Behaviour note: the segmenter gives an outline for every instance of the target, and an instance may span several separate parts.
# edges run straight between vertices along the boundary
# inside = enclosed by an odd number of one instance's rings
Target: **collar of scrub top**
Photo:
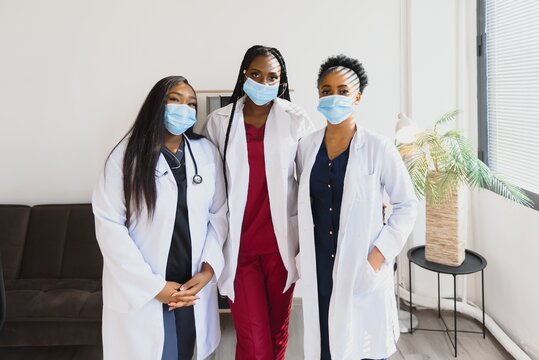
[[[163,154],[167,159],[171,159],[176,165],[173,167],[169,165],[171,170],[175,170],[180,168],[180,167],[185,165],[185,152],[184,154],[185,146],[185,142],[182,142],[175,155],[170,149],[169,150],[166,146],[162,146],[162,150]],[[183,154],[181,158],[179,160],[177,155],[179,151]]]
[[[189,153],[194,165],[195,170],[195,174],[192,179],[193,184],[197,185],[202,183],[203,182],[203,178],[202,177],[198,172],[198,166],[195,158],[193,154],[189,138],[183,134],[183,138],[188,149]],[[162,172],[160,176],[165,176],[168,172],[168,170],[161,171],[161,169],[157,169],[158,172]],[[166,151],[167,151],[171,154],[170,155],[174,156],[174,159],[179,162],[176,157],[170,150],[165,147]],[[184,157],[183,164],[181,163],[176,167],[172,168],[176,169],[180,167],[184,164],[185,164],[185,154],[184,152]]]
[[[355,150],[356,151],[363,147],[363,146],[365,142],[365,132],[366,132],[365,128],[357,124],[356,125],[356,131],[351,140],[349,145],[349,149],[351,150]],[[327,129],[327,125],[322,132],[321,130],[320,133],[320,142],[315,141],[312,143],[312,147],[320,147],[322,141],[324,141],[325,134]]]

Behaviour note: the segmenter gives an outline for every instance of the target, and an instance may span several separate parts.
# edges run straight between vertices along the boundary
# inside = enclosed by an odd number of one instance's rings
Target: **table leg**
[[[441,318],[441,314],[440,297],[440,274],[438,271],[437,275],[438,273],[438,317]]]
[[[410,260],[409,262],[409,295],[410,301],[409,305],[410,321],[410,334],[413,334],[412,314],[412,283],[411,266],[412,262]]]
[[[454,343],[455,351],[455,357],[457,357],[457,319],[456,300],[456,275],[453,275],[454,291],[454,335],[455,345]]]
[[[482,315],[483,333],[483,337],[485,340],[485,307],[484,288],[484,270],[481,270],[481,275],[482,293]]]

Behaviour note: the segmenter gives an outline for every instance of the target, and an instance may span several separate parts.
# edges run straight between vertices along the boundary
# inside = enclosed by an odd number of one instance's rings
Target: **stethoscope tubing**
[[[189,139],[185,135],[183,136],[189,151],[191,159],[192,159],[195,169],[195,174],[192,179],[193,183],[197,185],[202,183],[203,182],[203,178],[202,177],[198,172],[198,166],[192,151]]]
[[[192,179],[193,183],[193,184],[197,185],[202,184],[203,180],[202,176],[198,173],[198,166],[195,158],[193,154],[189,139],[184,135],[183,137],[188,149],[190,156],[195,168],[195,174]],[[175,156],[175,155],[165,148],[165,150],[171,154],[170,156],[176,157]],[[177,167],[171,168],[171,170],[176,169],[181,166],[181,162]],[[168,171],[164,173],[166,174]]]

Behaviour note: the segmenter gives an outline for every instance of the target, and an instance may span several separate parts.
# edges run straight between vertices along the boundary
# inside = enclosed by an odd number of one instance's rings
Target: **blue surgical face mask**
[[[165,127],[171,134],[176,135],[180,135],[190,128],[195,124],[196,120],[196,111],[188,105],[184,104],[166,104],[165,108],[164,117]]]
[[[247,78],[243,85],[243,90],[247,95],[256,105],[261,106],[266,104],[272,101],[277,97],[279,88],[279,84],[275,85],[266,85],[260,84],[250,78]]]
[[[349,117],[353,112],[353,106],[354,98],[340,95],[332,95],[330,96],[326,96],[319,99],[319,104],[317,110],[326,118],[328,122],[335,125],[339,124]]]

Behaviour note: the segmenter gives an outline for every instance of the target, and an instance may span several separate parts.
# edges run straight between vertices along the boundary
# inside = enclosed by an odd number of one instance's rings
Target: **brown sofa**
[[[101,344],[101,322],[102,304],[101,277],[103,260],[95,238],[94,220],[90,203],[76,205],[41,205],[32,207],[17,205],[0,205],[0,253],[5,285],[6,313],[6,320],[0,332],[0,347],[64,346]]]

